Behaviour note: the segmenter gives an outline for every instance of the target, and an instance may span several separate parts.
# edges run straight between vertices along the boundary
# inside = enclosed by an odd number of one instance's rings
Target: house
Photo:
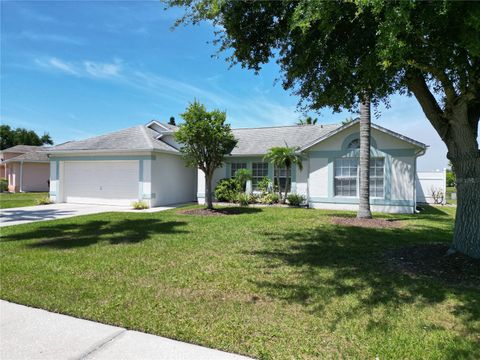
[[[129,206],[133,201],[144,200],[152,207],[170,204],[195,201],[196,188],[196,170],[185,166],[178,150],[179,146],[173,139],[173,134],[177,127],[153,121],[151,123],[126,129],[81,141],[71,141],[51,148],[49,152],[50,164],[50,196],[53,201],[58,202],[85,203]]]
[[[8,191],[13,192],[40,192],[49,190],[49,160],[45,151],[47,148],[40,146],[18,145],[1,151],[1,165],[0,169],[1,173],[1,177],[7,179],[8,183]]]
[[[291,192],[304,195],[309,207],[325,209],[357,210],[359,189],[358,173],[359,153],[359,120],[346,124],[288,126],[238,129],[232,130],[238,141],[237,146],[227,158],[224,167],[215,171],[213,183],[216,184],[221,178],[232,177],[237,169],[246,168],[252,171],[252,181],[247,183],[247,189],[256,192],[258,180],[266,176],[275,182],[277,170],[280,176],[280,184],[283,190],[287,177],[285,169],[274,169],[272,165],[264,161],[263,157],[271,147],[288,145],[297,148],[304,158],[302,171],[295,166],[291,170],[289,188]],[[370,190],[372,211],[398,213],[413,213],[416,205],[415,175],[416,171],[416,159],[425,153],[427,145],[372,123],[371,141]],[[204,203],[204,173],[198,171],[198,191],[197,196],[200,203]]]
[[[62,202],[127,205],[136,200],[145,200],[151,207],[192,201],[204,202],[205,184],[203,172],[185,166],[179,151],[180,145],[175,142],[173,135],[177,127],[153,121],[144,126],[139,126],[80,141],[72,141],[49,149],[50,165],[50,194],[53,201]],[[265,176],[274,179],[275,171],[279,172],[281,185],[284,186],[287,180],[285,169],[276,169],[262,159],[271,147],[289,145],[297,148],[304,158],[302,171],[295,167],[291,169],[290,191],[305,195],[309,206],[316,208],[343,209],[355,210],[358,206],[358,188],[359,122],[355,121],[348,124],[288,126],[238,129],[232,130],[239,143],[226,159],[225,164],[214,172],[214,185],[222,178],[234,176],[236,169],[245,168],[252,170],[253,179],[247,183],[247,191],[257,191],[257,182]],[[415,206],[415,185],[416,159],[425,153],[427,146],[419,142],[372,123],[371,202],[373,211],[413,213]]]

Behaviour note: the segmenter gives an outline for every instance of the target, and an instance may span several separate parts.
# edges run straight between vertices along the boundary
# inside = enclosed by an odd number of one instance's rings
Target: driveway
[[[0,300],[0,359],[5,360],[34,359],[39,360],[75,359],[92,360],[146,360],[151,359],[174,360],[253,360],[246,357],[152,335],[59,314],[20,305]]]
[[[152,212],[168,210],[176,206],[163,207],[159,207],[143,210],[134,210],[130,207],[114,206],[101,205],[60,203],[60,204],[41,205],[37,206],[1,209],[0,214],[0,227],[22,224],[41,221],[58,219],[105,212]]]

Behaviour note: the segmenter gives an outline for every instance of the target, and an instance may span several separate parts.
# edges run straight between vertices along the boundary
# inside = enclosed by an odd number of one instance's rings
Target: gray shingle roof
[[[265,154],[270,148],[278,146],[285,146],[286,143],[289,147],[301,147],[308,143],[312,142],[319,138],[340,127],[342,124],[330,124],[328,125],[303,125],[272,127],[252,128],[238,129],[233,129],[234,136],[238,139],[237,145],[232,152],[233,156],[246,155],[254,155]]]
[[[1,153],[6,152],[21,153],[25,153],[42,149],[44,148],[43,146],[39,146],[23,145],[16,145],[14,146],[0,151]]]
[[[5,160],[5,162],[21,162],[19,161],[28,162],[48,162],[49,160],[47,155],[47,151],[48,147],[43,150],[39,151],[31,151],[15,157]]]
[[[76,151],[90,151],[123,150],[128,151],[151,150],[156,150],[172,152],[178,152],[178,150],[162,141],[156,139],[158,133],[151,129],[143,125],[133,127],[129,128],[84,140],[67,142],[53,147],[48,150],[48,153]]]

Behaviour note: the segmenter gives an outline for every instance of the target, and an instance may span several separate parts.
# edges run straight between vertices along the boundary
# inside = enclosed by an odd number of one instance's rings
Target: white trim
[[[342,126],[326,134],[304,146],[299,149],[299,151],[304,151],[331,137],[332,136],[341,132],[346,129],[351,127],[354,125],[359,124],[359,120],[355,120]],[[429,146],[400,134],[380,126],[373,123],[372,122],[371,127],[377,130],[397,138],[404,141],[421,148],[421,149],[425,149]]]

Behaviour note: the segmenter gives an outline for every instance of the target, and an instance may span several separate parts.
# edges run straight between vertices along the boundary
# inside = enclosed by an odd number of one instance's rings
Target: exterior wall
[[[183,159],[179,155],[159,154],[151,162],[151,198],[152,206],[158,206],[182,203],[195,201],[196,177],[196,173],[195,169],[186,167]]]
[[[49,191],[49,163],[36,163],[33,162],[29,163],[23,163],[23,176],[22,187],[21,191],[28,192],[32,192]]]
[[[446,204],[446,168],[442,171],[435,171],[417,172],[416,177],[416,198],[417,202],[422,203],[429,203],[431,204],[435,202],[432,196],[432,190],[442,190],[444,197],[442,204]]]
[[[385,159],[384,174],[384,198],[371,198],[371,207],[373,211],[386,212],[413,213],[415,209],[415,196],[414,179],[417,148],[411,144],[372,128],[371,157],[381,157]],[[347,150],[348,142],[358,137],[359,125],[347,129],[323,141],[311,148],[307,152],[309,159],[308,198],[310,207],[326,209],[351,210],[358,210],[358,197],[342,197],[334,195],[334,159],[349,157],[359,157],[359,150]]]
[[[49,164],[47,163],[24,162],[23,166],[19,162],[14,162],[6,164],[6,178],[8,181],[8,192],[35,192],[48,191],[49,187],[48,185],[49,177]]]

